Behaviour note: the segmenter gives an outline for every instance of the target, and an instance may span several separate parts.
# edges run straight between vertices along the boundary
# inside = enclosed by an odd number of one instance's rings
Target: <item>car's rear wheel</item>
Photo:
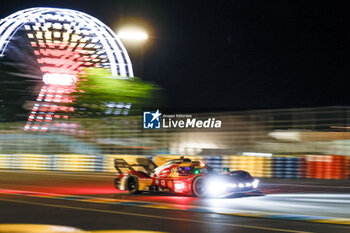
[[[126,187],[130,194],[136,194],[141,192],[138,189],[139,185],[138,184],[138,178],[136,176],[132,175],[131,175],[127,178]]]
[[[205,196],[207,192],[206,191],[205,179],[201,176],[197,176],[193,181],[192,186],[192,192],[193,196],[198,197],[203,197]]]

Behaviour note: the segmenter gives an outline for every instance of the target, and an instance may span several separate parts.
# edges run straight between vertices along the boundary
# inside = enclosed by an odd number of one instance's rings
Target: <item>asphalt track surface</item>
[[[143,230],[167,232],[277,232],[350,232],[350,182],[333,180],[289,180],[261,179],[261,194],[251,194],[229,198],[219,198],[201,199],[184,196],[151,194],[131,195],[113,189],[113,174],[81,174],[16,171],[4,171],[0,172],[0,224],[13,223],[48,224],[70,226],[86,230]]]

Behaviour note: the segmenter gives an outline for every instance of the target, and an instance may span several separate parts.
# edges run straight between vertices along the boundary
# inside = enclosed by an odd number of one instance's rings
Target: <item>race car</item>
[[[150,160],[142,163],[130,165],[123,159],[115,159],[115,166],[118,176],[115,180],[115,187],[120,190],[126,190],[133,194],[140,193],[145,191],[156,192],[171,192],[198,197],[214,196],[221,197],[230,196],[239,193],[245,193],[257,191],[259,180],[255,179],[247,172],[242,170],[230,171],[226,167],[221,174],[208,165],[199,161],[192,161],[187,158],[181,157],[178,159],[171,160],[158,167]]]

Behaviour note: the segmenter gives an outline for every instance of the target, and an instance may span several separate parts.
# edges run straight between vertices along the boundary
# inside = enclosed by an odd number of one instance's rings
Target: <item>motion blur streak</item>
[[[167,208],[187,210],[199,210],[217,213],[266,212],[271,213],[292,214],[316,216],[325,216],[335,218],[350,218],[350,195],[339,193],[328,194],[319,192],[336,192],[330,188],[324,189],[320,183],[319,188],[294,187],[290,186],[281,188],[276,190],[273,184],[263,181],[261,183],[261,190],[268,195],[256,194],[252,194],[234,197],[234,198],[219,198],[200,199],[187,196],[177,196],[167,195],[163,196],[155,195],[128,195],[124,192],[115,190],[113,186],[113,175],[108,176],[104,175],[100,177],[96,175],[75,175],[67,176],[67,174],[60,175],[59,173],[46,175],[42,172],[1,172],[0,181],[1,193],[16,193],[16,189],[22,193],[50,195],[60,194],[61,195],[79,195],[96,200],[101,199],[101,202],[118,202],[118,200],[126,200],[146,203],[140,206],[150,208]],[[285,180],[277,180],[276,183],[285,183]],[[154,204],[148,207],[147,203]],[[160,205],[165,203],[165,207]]]
[[[322,181],[306,181],[298,180],[298,184],[304,182],[306,186],[291,186],[297,181],[285,180],[261,179],[261,190],[267,195],[259,194],[251,194],[219,199],[215,198],[201,199],[185,196],[151,194],[131,195],[116,191],[113,186],[113,174],[96,175],[91,173],[78,174],[18,171],[6,171],[2,170],[0,178],[0,204],[6,208],[0,208],[0,217],[3,222],[15,222],[31,223],[28,218],[34,211],[43,220],[39,223],[61,225],[78,227],[82,229],[133,229],[162,230],[167,229],[171,232],[184,232],[184,229],[194,228],[194,232],[260,232],[307,232],[311,231],[322,232],[349,232],[350,227],[342,224],[350,224],[350,205],[347,200],[350,195],[341,193],[342,189],[338,190],[332,194],[323,193],[334,189],[321,187],[328,182]],[[287,183],[291,185],[276,188],[277,183]],[[50,213],[60,214],[60,216],[67,216],[58,219]],[[306,184],[310,182],[315,183],[314,187],[308,188]],[[339,181],[341,186],[347,186],[346,181]],[[314,222],[326,222],[335,224],[323,224]],[[9,215],[8,209],[16,211]],[[257,218],[247,218],[241,216],[248,216]],[[302,220],[292,222],[286,220]]]
[[[166,233],[164,232],[152,231],[148,231],[126,230],[108,230],[90,231],[86,231],[76,228],[71,227],[54,225],[38,224],[0,224],[0,233],[16,233],[20,232],[23,233],[126,233],[130,232],[137,233]]]
[[[207,222],[198,220],[181,218],[168,217],[155,215],[143,214],[134,213],[117,211],[104,210],[91,208],[87,208],[68,206],[61,205],[47,204],[35,202],[18,200],[12,200],[4,198],[0,198],[0,200],[4,201],[15,202],[26,204],[30,204],[50,207],[61,208],[80,210],[98,212],[114,214],[127,215],[142,217],[152,218],[156,218],[165,220],[176,221],[190,222],[205,223],[209,223]],[[262,227],[238,224],[227,223],[217,222],[209,222],[210,224],[214,224],[232,226],[244,228],[248,228],[265,230],[272,231],[282,232],[299,233],[307,233],[309,232],[303,231],[298,231],[283,229],[276,228]]]

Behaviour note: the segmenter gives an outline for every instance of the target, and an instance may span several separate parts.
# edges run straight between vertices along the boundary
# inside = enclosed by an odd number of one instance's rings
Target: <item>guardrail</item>
[[[220,170],[226,167],[232,170],[245,170],[251,173],[255,177],[278,178],[294,178],[337,179],[349,179],[349,157],[336,155],[314,155],[292,156],[285,155],[268,157],[254,156],[228,155],[223,156],[184,156],[194,160],[199,160],[204,162],[216,169]],[[122,158],[131,164],[138,163],[138,159],[148,157],[140,155],[80,155],[72,154],[50,155],[26,154],[0,154],[0,169],[40,170],[49,171],[86,172],[115,172],[114,163],[114,158]],[[155,156],[148,156],[155,164],[160,165],[171,159],[179,158],[180,155],[157,155]]]

